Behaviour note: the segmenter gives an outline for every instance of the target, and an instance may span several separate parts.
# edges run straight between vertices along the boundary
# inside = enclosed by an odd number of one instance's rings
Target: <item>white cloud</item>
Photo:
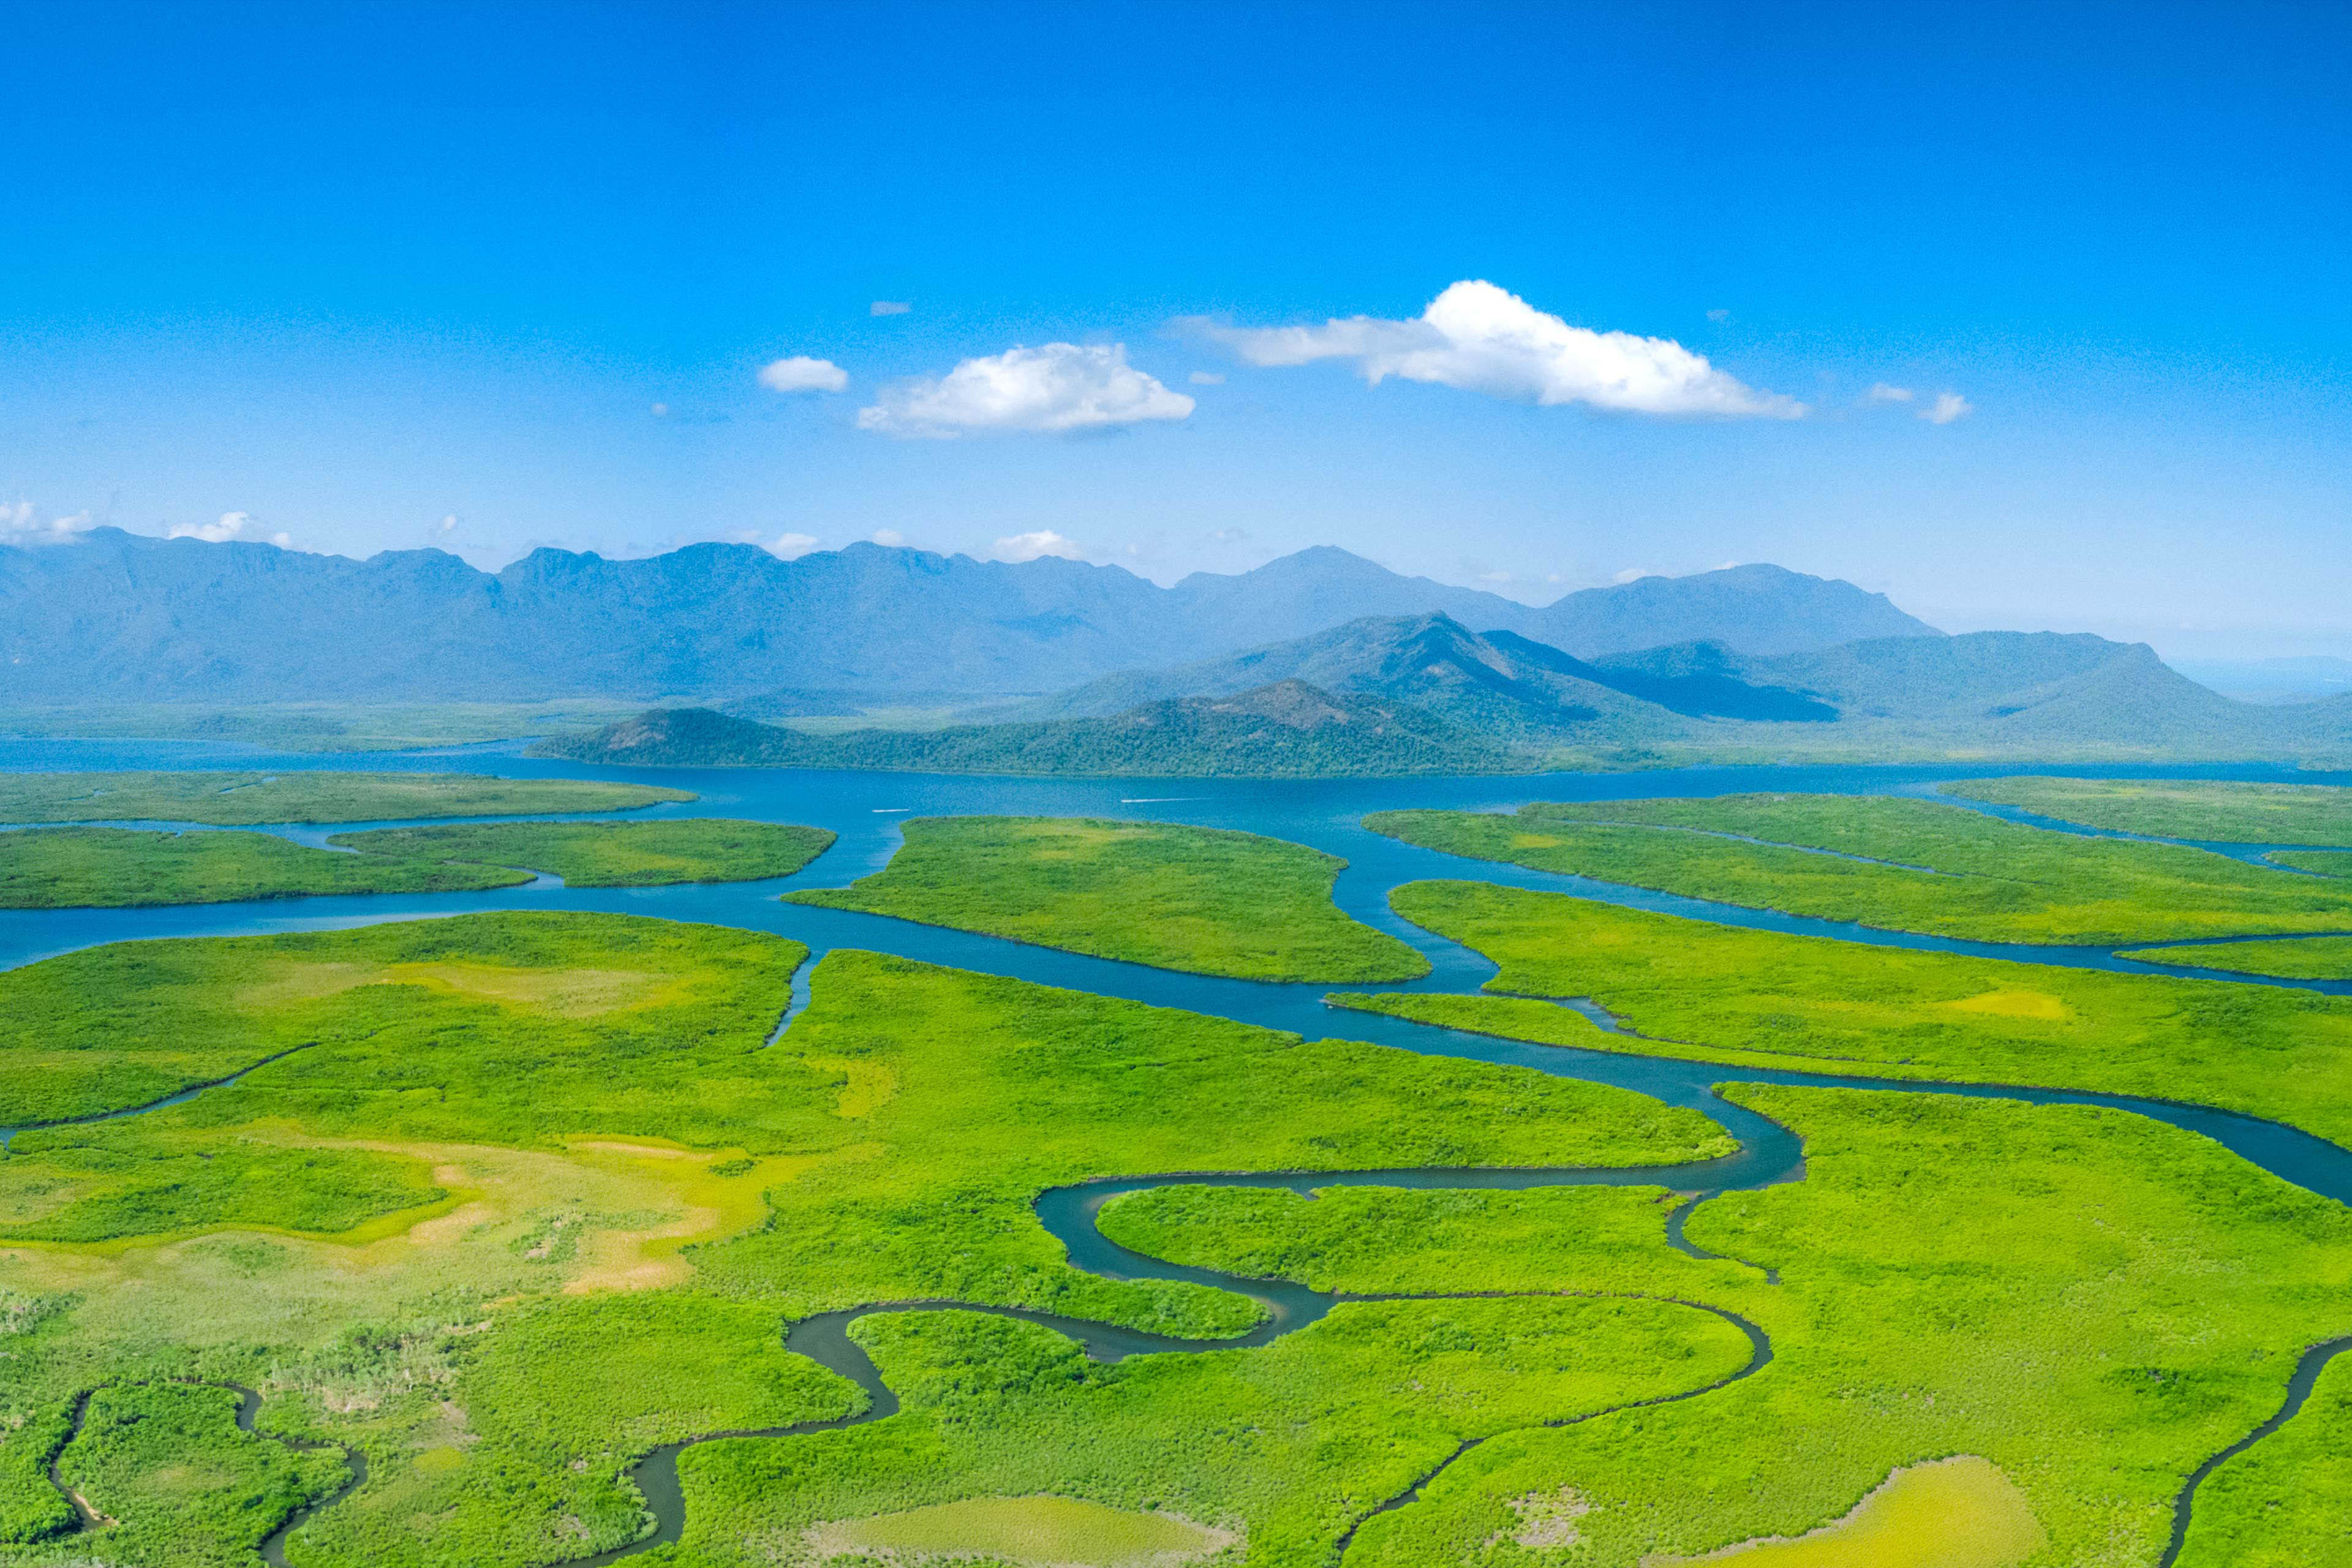
[[[871,302],[868,314],[873,317],[880,317],[905,314],[911,310],[911,302],[877,300]]]
[[[1197,371],[1193,371],[1187,378],[1190,384],[1199,385],[1223,385],[1228,378],[1223,374]]]
[[[221,513],[215,521],[209,523],[178,524],[171,528],[166,537],[173,540],[188,538],[212,542],[263,539],[281,548],[290,548],[290,535],[283,531],[263,536],[258,520],[244,510]]]
[[[1956,393],[1947,392],[1938,395],[1932,405],[1920,411],[1919,417],[1938,426],[1948,425],[1973,412],[1975,407],[1963,396]]]
[[[15,504],[0,504],[0,544],[26,545],[64,542],[99,525],[87,510],[68,516],[40,516],[31,502],[21,500]]]
[[[996,540],[993,553],[997,560],[1012,563],[1025,563],[1047,556],[1072,559],[1080,558],[1078,550],[1069,539],[1051,530],[1039,530]]]
[[[1908,404],[1914,400],[1916,393],[1911,389],[1880,382],[1873,384],[1865,395],[1865,400],[1869,405]]]
[[[1327,359],[1354,359],[1368,382],[1375,384],[1391,375],[1549,405],[1580,403],[1608,410],[1663,415],[1801,417],[1806,405],[1787,397],[1751,388],[1672,340],[1574,327],[1488,282],[1465,280],[1450,285],[1416,320],[1398,321],[1360,316],[1312,327],[1258,329],[1209,328],[1208,333],[1254,366],[1293,366]]]
[[[440,521],[437,526],[437,531],[444,535],[453,532],[459,524],[459,518],[455,514],[446,514]]]
[[[1628,584],[1654,574],[1646,570],[1636,567],[1629,567],[1620,571],[1613,575],[1612,582],[1621,584]]]
[[[1194,399],[1170,390],[1154,377],[1128,364],[1124,345],[1089,346],[1054,342],[1034,349],[1018,346],[1000,355],[963,360],[943,377],[920,379],[885,392],[878,403],[859,411],[859,428],[902,436],[948,437],[976,429],[1052,433],[1115,427],[1150,420],[1181,420],[1194,409]]]
[[[905,543],[905,537],[900,531],[886,528],[877,530],[871,535],[871,542],[878,545],[893,548],[902,547]]]
[[[820,542],[816,537],[798,532],[786,531],[761,546],[776,556],[786,561],[794,560],[816,548]]]
[[[762,367],[756,376],[761,385],[780,393],[839,392],[846,386],[849,378],[845,371],[828,360],[797,355],[779,359]]]
[[[1732,313],[1728,309],[1716,308],[1706,310],[1706,317],[1711,322],[1718,324],[1726,323],[1731,319]]]
[[[665,402],[656,402],[651,405],[651,413],[655,418],[666,418],[670,413],[670,406]]]

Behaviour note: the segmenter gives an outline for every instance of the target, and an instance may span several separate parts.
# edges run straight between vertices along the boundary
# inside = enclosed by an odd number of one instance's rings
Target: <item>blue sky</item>
[[[1538,600],[1623,574],[1763,560],[1855,580],[1946,626],[2102,630],[2186,655],[2352,651],[2352,300],[2341,257],[2352,223],[2351,26],[2341,8],[2105,6],[162,6],[15,7],[5,131],[12,243],[0,249],[0,527],[37,539],[96,520],[152,532],[200,529],[356,554],[434,542],[494,565],[540,542],[635,554],[700,538],[830,547],[874,535],[981,555],[1067,550],[1168,580],[1331,542],[1398,567]],[[1465,329],[1420,319],[1454,284],[1504,290]],[[1627,358],[1664,354],[1610,333],[1677,344],[1658,388],[1610,392]]]

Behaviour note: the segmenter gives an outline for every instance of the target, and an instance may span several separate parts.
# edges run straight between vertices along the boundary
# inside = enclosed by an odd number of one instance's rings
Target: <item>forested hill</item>
[[[1296,680],[1227,698],[1182,699],[1145,705],[1116,717],[962,726],[927,731],[865,730],[836,736],[811,735],[701,710],[657,710],[590,735],[544,741],[533,752],[598,763],[680,767],[741,766],[878,769],[914,772],[1087,775],[1316,777],[1530,771],[1541,763],[1539,753],[1502,745],[1405,705],[1361,697],[1335,697]]]
[[[869,729],[820,735],[700,709],[656,710],[596,733],[544,742],[542,753],[619,765],[885,768],[914,771],[1159,775],[1328,776],[1794,760],[2132,761],[2276,759],[2338,768],[2352,763],[2352,697],[2292,708],[2266,708],[2227,700],[2170,671],[2147,647],[2049,634],[1979,633],[1953,637],[1875,639],[1811,654],[1749,658],[1704,642],[1589,663],[1509,633],[1474,634],[1444,616],[1373,618],[1246,654],[1089,684],[1030,708],[1029,718],[930,731]]]
[[[530,700],[591,696],[712,699],[782,689],[991,695],[1053,691],[1119,670],[1154,668],[1324,630],[1363,616],[1445,613],[1474,630],[1508,629],[1584,658],[1701,637],[1756,656],[1822,648],[1864,637],[1934,635],[1931,629],[1855,586],[1760,565],[1586,591],[1543,608],[1396,574],[1336,548],[1308,550],[1238,575],[1195,574],[1167,589],[1117,568],[1050,558],[1013,565],[863,543],[784,562],[752,545],[701,544],[637,561],[542,549],[492,574],[437,550],[387,552],[362,562],[238,542],[166,541],[101,528],[66,543],[0,548],[0,704],[119,701],[200,702]]]

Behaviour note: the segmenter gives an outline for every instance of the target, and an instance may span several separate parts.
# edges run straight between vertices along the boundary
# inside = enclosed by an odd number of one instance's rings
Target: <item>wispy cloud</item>
[[[906,542],[905,537],[899,531],[885,528],[875,531],[870,537],[872,543],[893,548],[903,547]]]
[[[757,379],[761,386],[784,394],[827,392],[838,392],[845,388],[849,378],[845,370],[828,360],[805,356],[791,356],[774,361],[761,368]]]
[[[911,309],[911,302],[877,300],[871,302],[868,314],[873,317],[893,316],[908,313]]]
[[[1187,379],[1190,384],[1199,385],[1223,385],[1227,379],[1225,374],[1219,373],[1194,371],[1188,375]]]
[[[1953,392],[1945,392],[1938,395],[1932,405],[1919,412],[1919,417],[1937,426],[1948,425],[1974,412],[1974,405],[1964,396]]]
[[[236,541],[266,542],[281,548],[290,548],[290,535],[284,531],[264,535],[260,521],[248,513],[240,510],[221,513],[215,521],[205,523],[187,523],[173,525],[167,532],[167,539],[194,539],[209,542],[223,542]]]
[[[1873,384],[1864,395],[1864,401],[1871,405],[1882,405],[1893,404],[1908,404],[1913,402],[1916,395],[1912,389],[1880,382]]]
[[[88,510],[66,516],[42,515],[31,502],[23,500],[12,504],[0,504],[0,544],[30,545],[68,542],[99,525]]]
[[[1367,381],[1375,384],[1391,375],[1549,405],[1579,403],[1601,409],[1644,414],[1795,418],[1807,412],[1804,404],[1750,387],[1672,340],[1575,327],[1487,281],[1465,280],[1450,285],[1417,319],[1403,321],[1358,316],[1315,326],[1254,329],[1207,326],[1206,332],[1250,365],[1289,366],[1332,359],[1353,360]]]
[[[1012,563],[1026,563],[1048,556],[1068,559],[1080,559],[1080,552],[1069,538],[1051,530],[1039,530],[996,540],[992,552],[996,560]]]
[[[1174,392],[1127,362],[1124,345],[1089,346],[1054,342],[1036,348],[1016,347],[1002,354],[964,360],[941,378],[921,378],[890,389],[857,415],[859,428],[906,437],[950,437],[972,431],[1066,432],[1186,418],[1195,406],[1192,397]]]

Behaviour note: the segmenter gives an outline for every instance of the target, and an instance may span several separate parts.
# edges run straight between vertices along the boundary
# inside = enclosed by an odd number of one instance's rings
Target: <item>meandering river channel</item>
[[[1717,1097],[1714,1084],[1733,1081],[1945,1093],[2119,1108],[2209,1136],[2264,1170],[2338,1202],[2352,1204],[2352,1152],[2284,1125],[2214,1110],[2119,1095],[1732,1068],[1675,1058],[1523,1044],[1326,1006],[1327,984],[1282,984],[1190,975],[879,917],[781,903],[791,888],[843,885],[887,863],[906,816],[968,814],[1117,816],[1244,829],[1310,845],[1348,860],[1334,898],[1348,914],[1407,941],[1432,962],[1428,977],[1379,990],[1472,993],[1496,973],[1483,956],[1402,921],[1388,908],[1388,891],[1403,881],[1443,877],[1549,890],[1739,925],[1882,945],[2352,994],[2352,983],[2273,981],[2118,959],[2113,949],[1967,942],[1743,909],[1443,855],[1370,834],[1358,824],[1370,811],[1412,806],[1502,810],[1528,800],[1589,800],[1770,790],[1917,794],[1970,769],[1787,768],[1371,781],[1041,780],[768,771],[614,770],[525,759],[504,748],[363,757],[272,756],[245,749],[140,742],[0,742],[0,768],[365,768],[483,771],[515,776],[613,778],[693,789],[698,801],[624,816],[718,816],[814,824],[839,834],[835,847],[795,877],[763,882],[624,889],[567,889],[552,879],[492,892],[316,898],[151,909],[0,911],[0,968],[112,941],[320,929],[495,910],[600,910],[761,930],[806,942],[814,955],[795,977],[786,1022],[806,1004],[809,969],[833,948],[856,948],[1219,1016],[1314,1037],[1335,1036],[1611,1084],[1705,1112],[1738,1139],[1737,1153],[1695,1165],[1612,1170],[1439,1170],[1257,1173],[1179,1173],[1087,1183],[1042,1194],[1035,1213],[1076,1267],[1112,1278],[1196,1280],[1250,1295],[1266,1314],[1251,1333],[1225,1342],[1182,1341],[1046,1313],[938,1301],[885,1301],[795,1323],[787,1343],[859,1384],[871,1403],[854,1417],[753,1432],[714,1432],[652,1451],[632,1471],[656,1524],[651,1535],[580,1564],[612,1563],[679,1537],[686,1519],[676,1459],[683,1447],[724,1437],[782,1437],[882,1418],[898,1403],[846,1329],[862,1315],[957,1307],[1041,1322],[1076,1338],[1095,1358],[1258,1346],[1315,1321],[1349,1297],[1163,1262],[1118,1247],[1094,1223],[1102,1204],[1116,1194],[1177,1182],[1313,1189],[1336,1185],[1512,1188],[1579,1184],[1655,1184],[1703,1195],[1803,1178],[1802,1147],[1786,1129]],[[2187,1479],[2164,1565],[2179,1553],[2198,1485],[2215,1465],[2291,1417],[2342,1341],[2307,1350],[2274,1416]],[[1683,1303],[1729,1321],[1749,1339],[1752,1356],[1731,1378],[1668,1398],[1696,1398],[1763,1368],[1772,1350],[1761,1329],[1717,1307]],[[2294,779],[2288,769],[2242,768],[2063,770],[2091,775]],[[311,845],[373,823],[268,829]],[[285,1537],[314,1510],[303,1510],[262,1543],[266,1560],[282,1565]],[[2274,846],[2200,846],[2254,861]]]

